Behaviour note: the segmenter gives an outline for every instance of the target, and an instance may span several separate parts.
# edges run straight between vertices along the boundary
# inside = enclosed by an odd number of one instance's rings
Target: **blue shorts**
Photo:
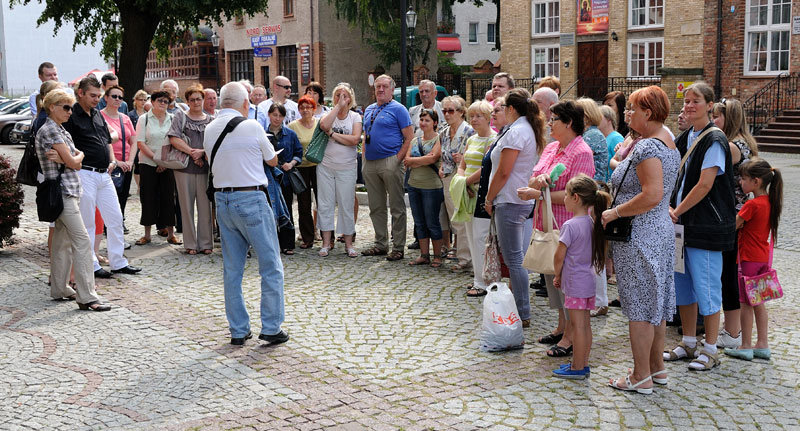
[[[675,272],[676,305],[690,305],[697,302],[699,313],[704,316],[711,315],[720,311],[722,302],[722,285],[721,281],[722,267],[722,252],[686,247],[684,257],[684,274]]]

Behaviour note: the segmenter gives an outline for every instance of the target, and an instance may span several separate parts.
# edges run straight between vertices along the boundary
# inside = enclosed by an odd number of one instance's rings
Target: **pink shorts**
[[[742,275],[749,276],[753,276],[761,274],[768,271],[770,268],[768,264],[764,262],[757,262],[741,261],[739,264],[740,271]],[[739,302],[742,303],[748,304],[747,300],[747,296],[744,288],[744,284],[740,282],[739,285]]]
[[[595,310],[595,301],[596,297],[584,298],[578,298],[569,296],[565,296],[564,306],[566,309],[583,310]]]

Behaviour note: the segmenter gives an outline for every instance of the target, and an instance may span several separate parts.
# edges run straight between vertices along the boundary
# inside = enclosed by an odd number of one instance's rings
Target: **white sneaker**
[[[741,335],[741,331],[736,337],[732,337],[730,333],[727,330],[723,329],[720,332],[716,343],[718,348],[732,349],[736,349],[741,346],[742,340]]]

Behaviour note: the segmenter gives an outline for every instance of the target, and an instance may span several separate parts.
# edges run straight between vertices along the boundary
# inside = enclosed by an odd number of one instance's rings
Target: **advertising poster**
[[[577,35],[586,35],[607,33],[609,24],[609,0],[577,0],[578,19],[577,26]]]

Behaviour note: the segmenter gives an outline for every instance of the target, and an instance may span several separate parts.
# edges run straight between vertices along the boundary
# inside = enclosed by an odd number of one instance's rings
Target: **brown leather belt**
[[[231,187],[219,188],[215,190],[218,192],[223,192],[223,193],[227,192],[248,191],[258,191],[262,190],[262,186],[250,186],[246,187]]]

